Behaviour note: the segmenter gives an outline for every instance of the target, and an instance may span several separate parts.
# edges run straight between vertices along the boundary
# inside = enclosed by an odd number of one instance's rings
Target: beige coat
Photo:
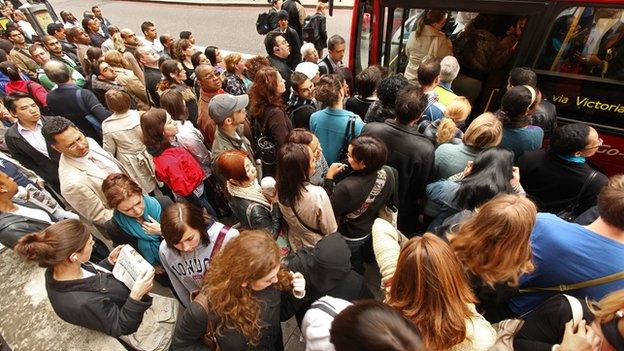
[[[123,68],[117,67],[112,67],[117,74],[116,82],[120,84],[125,87],[125,91],[132,95],[135,100],[137,104],[137,108],[142,111],[147,111],[149,108],[149,102],[147,93],[146,89],[144,85],[138,77],[131,71]]]
[[[101,188],[102,183],[105,178],[100,170],[91,168],[75,159],[61,155],[59,162],[59,175],[61,194],[70,205],[83,217],[88,221],[103,226],[105,222],[111,218],[114,210],[106,208],[106,200]],[[94,140],[87,138],[91,152],[95,153],[106,158],[111,162],[115,163],[124,173],[128,174],[122,164],[117,161],[114,157],[99,146]]]
[[[406,45],[406,54],[409,59],[404,75],[408,80],[413,81],[417,80],[417,69],[422,61],[429,56],[438,58],[442,58],[446,56],[453,55],[452,44],[443,32],[439,31],[430,25],[425,25],[420,36],[416,37],[416,31],[413,31],[410,35]]]
[[[324,236],[336,232],[338,228],[329,197],[323,188],[315,185],[307,184],[304,190],[301,198],[295,207],[298,215],[305,223],[309,227],[316,230],[321,233],[316,233],[309,230],[298,220],[290,207],[279,204],[284,219],[288,225],[288,233],[287,233],[292,250],[296,251],[304,247],[313,247]]]
[[[155,172],[152,156],[146,151],[146,147],[141,141],[141,135],[140,118],[139,113],[135,110],[130,110],[122,114],[114,114],[109,117],[102,123],[103,139],[103,149],[115,156],[137,182],[146,194],[154,191],[157,186],[154,172]]]

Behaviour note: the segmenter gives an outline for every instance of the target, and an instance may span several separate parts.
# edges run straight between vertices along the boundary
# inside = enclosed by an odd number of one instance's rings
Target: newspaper
[[[125,284],[130,290],[137,279],[145,272],[153,271],[154,269],[152,265],[148,262],[133,248],[129,245],[124,245],[120,252],[112,272],[114,277]]]

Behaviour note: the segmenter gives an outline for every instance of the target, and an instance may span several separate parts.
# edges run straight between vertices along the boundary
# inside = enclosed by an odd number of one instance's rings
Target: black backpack
[[[320,27],[321,17],[316,15],[308,16],[305,21],[302,31],[302,35],[305,42],[316,43],[321,39]]]
[[[265,13],[260,13],[257,18],[256,27],[257,32],[261,35],[265,35],[270,32],[273,28],[271,28],[270,19],[270,13],[268,12],[263,12]]]

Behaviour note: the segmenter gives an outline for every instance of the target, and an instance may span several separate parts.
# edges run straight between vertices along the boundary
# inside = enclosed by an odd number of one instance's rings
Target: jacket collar
[[[89,168],[83,163],[73,158],[61,155],[61,162],[66,164],[79,170],[93,177],[101,178],[101,174],[97,174],[92,172],[93,170]],[[98,145],[93,139],[87,138],[89,144],[90,152],[98,154],[106,158],[110,161],[116,164],[122,172],[124,172],[124,168],[116,159],[112,157]]]
[[[383,123],[392,128],[400,131],[406,133],[425,138],[424,137],[421,133],[418,132],[416,128],[412,126],[412,127],[400,124],[396,120],[392,119],[386,119]]]

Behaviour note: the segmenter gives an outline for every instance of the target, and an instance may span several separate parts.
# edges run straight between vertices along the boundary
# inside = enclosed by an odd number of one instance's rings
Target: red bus
[[[566,0],[544,1],[516,0],[355,0],[353,11],[349,53],[349,65],[356,73],[369,65],[378,64],[388,67],[394,72],[403,74],[408,60],[404,50],[420,14],[428,10],[441,10],[447,12],[448,20],[444,31],[452,41],[465,25],[479,14],[485,14],[496,19],[492,30],[493,34],[502,39],[511,27],[523,27],[513,54],[503,66],[492,69],[483,77],[482,86],[474,105],[477,114],[498,109],[497,102],[506,89],[508,72],[513,67],[520,66],[531,67],[538,74],[538,86],[544,97],[557,106],[558,123],[584,122],[597,129],[605,143],[590,161],[595,167],[610,175],[624,172],[624,0]],[[602,59],[593,58],[599,51]],[[579,52],[588,54],[579,58]]]

